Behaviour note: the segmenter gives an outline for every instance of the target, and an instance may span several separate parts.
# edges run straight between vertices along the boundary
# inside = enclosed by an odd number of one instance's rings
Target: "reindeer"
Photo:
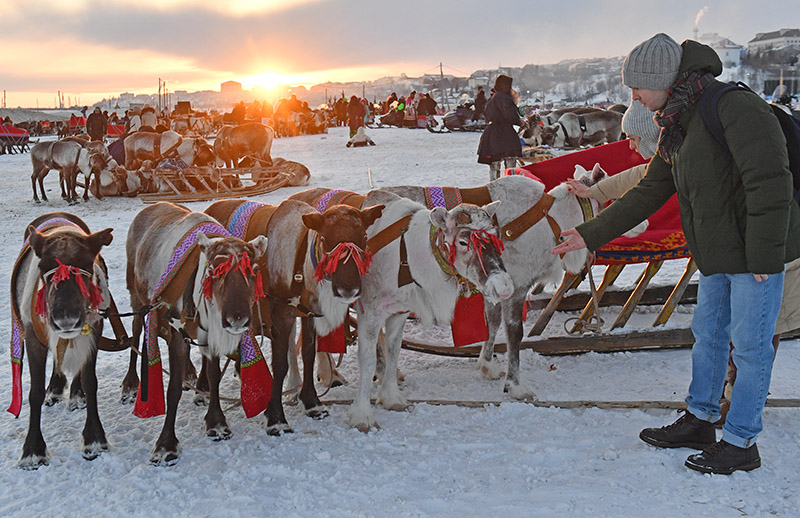
[[[229,439],[232,435],[219,403],[220,356],[240,351],[243,365],[251,360],[257,365],[266,366],[250,331],[255,300],[261,296],[261,280],[256,263],[266,249],[267,239],[262,236],[247,242],[231,236],[213,218],[170,203],[161,202],[148,206],[135,216],[129,229],[127,243],[127,286],[131,296],[131,307],[139,313],[133,320],[133,337],[137,343],[144,326],[147,361],[143,361],[141,382],[134,412],[139,417],[150,417],[164,412],[157,338],[162,335],[168,342],[170,377],[167,394],[166,419],[150,459],[155,465],[171,465],[177,462],[180,452],[174,428],[187,356],[184,333],[191,337],[195,333],[203,355],[210,392],[210,402],[205,418],[206,434],[214,440]],[[269,379],[263,386],[246,384],[247,380],[242,369],[242,402],[248,417],[264,410],[269,391]],[[245,399],[246,395],[254,400],[255,412]],[[142,313],[148,310],[148,323],[144,325]]]
[[[521,378],[519,368],[519,352],[523,334],[522,324],[523,308],[527,295],[533,286],[557,282],[565,271],[577,275],[587,261],[586,250],[569,252],[562,259],[549,251],[559,242],[560,228],[571,228],[584,221],[583,205],[593,214],[599,212],[601,206],[594,200],[581,201],[563,184],[545,193],[543,184],[523,176],[505,176],[480,187],[458,190],[461,201],[477,204],[487,204],[493,201],[502,201],[495,216],[501,229],[516,221],[522,222],[510,236],[503,233],[504,263],[513,283],[514,291],[510,297],[497,303],[485,299],[485,308],[489,335],[481,350],[477,366],[485,378],[492,380],[505,376],[503,390],[517,400],[531,400],[536,396]],[[507,338],[507,369],[505,374],[494,355],[494,342],[501,320],[504,324]],[[396,186],[381,189],[421,203],[426,203],[426,188],[417,186]],[[607,176],[597,165],[592,171],[578,170],[575,177],[590,187]],[[314,203],[326,193],[325,189],[317,188],[297,193],[291,197]],[[336,196],[344,203],[362,204],[364,200],[363,196],[341,191]],[[632,237],[644,229],[644,223],[627,234]],[[542,200],[553,204],[548,208],[542,205],[536,210],[532,209]],[[340,379],[339,373],[326,374],[333,380]],[[331,365],[330,361],[319,361],[320,366]],[[530,218],[522,217],[530,212]],[[450,188],[427,188],[432,189],[454,189]]]
[[[49,463],[49,456],[41,430],[41,408],[45,398],[45,367],[48,350],[54,354],[56,373],[79,374],[86,401],[86,419],[83,431],[82,455],[85,459],[92,460],[108,449],[108,443],[98,414],[96,365],[97,345],[102,334],[103,320],[98,312],[109,307],[110,296],[105,265],[99,253],[102,247],[110,244],[113,238],[111,228],[90,234],[85,223],[74,215],[57,212],[42,215],[31,222],[25,233],[25,243],[12,271],[12,344],[13,400],[9,411],[18,416],[21,408],[22,388],[21,383],[23,347],[28,356],[28,364],[31,376],[29,400],[31,406],[28,431],[18,465],[24,469],[34,469]]]
[[[369,270],[370,256],[366,250],[366,231],[382,213],[383,205],[371,206],[362,210],[343,205],[335,205],[320,213],[307,204],[294,200],[287,200],[279,205],[268,224],[267,266],[269,273],[269,283],[273,372],[275,380],[269,406],[266,412],[268,433],[275,435],[291,431],[284,414],[281,397],[282,385],[288,368],[287,359],[289,344],[294,333],[297,312],[301,313],[302,349],[304,363],[303,384],[299,396],[309,416],[319,418],[327,415],[314,388],[313,377],[316,337],[333,334],[344,324],[348,307],[361,296],[362,278]]]
[[[263,166],[272,166],[271,148],[275,133],[273,129],[260,123],[248,123],[237,126],[223,126],[217,134],[214,144],[214,151],[217,157],[217,166],[235,167],[239,160],[244,157],[251,156],[258,160],[259,164]]]
[[[472,283],[491,301],[503,300],[512,295],[513,285],[501,258],[502,244],[492,218],[500,203],[494,202],[482,207],[462,203],[449,211],[441,207],[429,211],[417,203],[384,191],[373,191],[366,197],[365,205],[384,204],[383,214],[368,231],[367,249],[374,254],[370,271],[363,277],[361,303],[356,306],[358,317],[359,390],[349,413],[349,423],[364,433],[377,426],[370,405],[370,388],[376,364],[376,347],[379,331],[385,328],[386,342],[386,373],[396,372],[404,323],[412,311],[424,326],[450,323],[462,283]],[[389,410],[404,410],[408,402],[399,392],[396,375],[384,375],[378,394],[378,403]]]
[[[59,169],[62,197],[67,200],[70,205],[79,202],[76,192],[77,176],[80,171],[85,177],[85,185],[89,186],[92,170],[92,164],[90,160],[91,152],[78,142],[66,141],[40,142],[33,146],[31,153],[31,159],[33,167],[31,178],[34,202],[39,202],[36,186],[38,182],[43,201],[48,201],[43,184],[44,179],[51,169]],[[84,189],[84,200],[88,200],[88,190]]]

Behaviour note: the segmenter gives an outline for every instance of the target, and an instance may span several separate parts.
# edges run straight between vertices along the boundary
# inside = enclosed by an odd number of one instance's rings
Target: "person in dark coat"
[[[793,198],[792,176],[783,131],[770,106],[756,95],[742,91],[728,93],[719,100],[718,110],[727,146],[717,141],[704,123],[699,103],[706,89],[723,70],[721,61],[713,48],[688,39],[681,45],[662,32],[636,46],[623,61],[622,82],[631,89],[633,98],[655,113],[655,120],[661,128],[657,151],[640,183],[591,220],[562,233],[567,240],[553,249],[553,253],[563,253],[587,247],[592,252],[653,213],[677,193],[683,231],[699,273],[697,304],[693,314],[692,376],[688,391],[686,413],[670,426],[643,429],[638,436],[645,442],[658,447],[703,449],[702,453],[690,455],[684,463],[688,468],[706,473],[728,474],[755,469],[762,465],[756,442],[762,429],[762,412],[768,395],[775,350],[772,342],[783,294],[784,264],[800,259],[800,209]],[[714,423],[720,418],[725,376],[731,342],[737,374],[721,438],[717,441]]]
[[[472,118],[473,121],[477,121],[481,117],[483,116],[487,101],[484,90],[482,86],[478,86],[478,90],[474,102],[474,112]]]
[[[92,141],[102,141],[107,131],[107,119],[101,111],[99,107],[96,107],[88,117],[86,123],[86,129]]]
[[[518,109],[511,95],[512,78],[506,75],[499,75],[496,80],[494,88],[495,92],[486,104],[485,117],[489,124],[483,132],[478,149],[478,163],[490,165],[490,181],[499,178],[502,170],[516,166],[516,160],[522,153],[520,138],[513,126],[522,124]]]
[[[348,123],[350,130],[350,137],[352,138],[356,133],[358,128],[364,124],[364,118],[366,114],[366,108],[361,103],[357,96],[352,95],[347,106],[347,111]]]

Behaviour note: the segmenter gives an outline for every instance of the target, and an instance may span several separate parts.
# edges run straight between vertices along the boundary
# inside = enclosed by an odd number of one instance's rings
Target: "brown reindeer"
[[[288,370],[287,357],[294,332],[297,314],[301,314],[302,352],[304,365],[303,382],[299,397],[308,415],[319,419],[327,415],[314,388],[313,377],[317,335],[322,336],[333,334],[343,325],[349,306],[359,298],[361,293],[361,279],[369,270],[370,255],[366,250],[366,230],[382,213],[383,205],[376,205],[361,210],[344,205],[335,205],[320,213],[308,204],[294,200],[286,200],[277,207],[267,226],[267,262],[269,281],[273,373],[275,377],[269,406],[266,412],[268,434],[277,435],[291,430],[285,417],[281,397],[283,382]]]
[[[158,335],[168,342],[170,377],[167,394],[165,422],[150,459],[154,465],[171,465],[177,461],[180,451],[174,428],[187,356],[183,332],[202,346],[211,400],[205,418],[206,434],[214,440],[228,439],[232,434],[219,404],[220,356],[240,352],[243,362],[266,366],[259,352],[254,358],[245,358],[245,344],[257,351],[257,346],[250,340],[254,301],[261,295],[257,262],[266,249],[266,238],[262,236],[248,242],[231,236],[211,217],[162,201],[147,207],[134,217],[129,230],[127,244],[127,286],[131,296],[131,306],[140,313],[148,309],[148,321],[146,327],[142,316],[134,317],[133,336],[136,342],[144,329],[147,359],[142,368],[142,379],[134,411],[137,416],[150,417],[164,412],[163,388],[160,382],[160,357],[157,344]],[[243,406],[248,417],[265,409],[270,386],[245,386],[246,381],[243,368],[242,379]],[[245,394],[262,398],[254,403],[257,409],[254,413],[245,398]]]
[[[248,123],[237,126],[223,126],[217,134],[214,144],[214,151],[217,157],[217,166],[236,167],[239,159],[250,156],[258,160],[261,166],[272,166],[271,148],[275,133],[272,128],[260,123]]]
[[[92,460],[109,447],[98,413],[96,365],[97,345],[102,334],[103,321],[98,311],[108,308],[110,297],[105,266],[99,254],[101,248],[112,241],[112,228],[89,234],[86,224],[74,215],[63,213],[48,213],[37,218],[30,224],[25,234],[25,244],[14,266],[12,277],[12,332],[13,400],[9,411],[18,416],[21,406],[21,379],[23,348],[27,354],[31,380],[29,396],[30,410],[29,427],[18,466],[28,469],[35,469],[48,463],[49,457],[41,429],[41,408],[45,398],[45,367],[48,350],[54,354],[56,373],[80,374],[80,380],[86,399],[86,420],[82,434],[84,459]]]

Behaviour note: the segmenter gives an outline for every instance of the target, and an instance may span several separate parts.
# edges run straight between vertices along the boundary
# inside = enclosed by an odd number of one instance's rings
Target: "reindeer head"
[[[360,210],[344,205],[333,205],[321,213],[313,212],[302,215],[303,225],[317,233],[321,256],[314,276],[318,281],[329,280],[334,296],[349,302],[355,301],[361,295],[361,278],[368,270],[372,255],[366,250],[366,229],[381,216],[384,206],[379,205]]]
[[[43,284],[37,295],[36,310],[47,322],[51,330],[60,337],[68,339],[77,336],[88,322],[87,313],[101,304],[103,298],[95,276],[94,263],[102,247],[111,243],[113,238],[111,227],[93,234],[87,235],[70,230],[63,230],[45,234],[39,233],[32,225],[28,230],[30,238],[30,245],[39,260],[39,274]]]
[[[478,287],[488,300],[497,301],[510,297],[513,292],[513,285],[510,275],[506,272],[501,256],[503,245],[493,217],[500,202],[496,201],[483,207],[467,204],[461,204],[449,211],[441,207],[432,210],[430,217],[432,224],[444,232],[444,241],[449,253],[449,262],[460,275]]]
[[[214,164],[216,161],[216,156],[211,146],[203,138],[196,138],[193,140],[194,164],[196,166],[204,166]]]
[[[592,215],[596,215],[601,209],[600,203],[590,197],[581,201],[568,187],[566,182],[548,191],[556,200],[549,214],[554,217],[562,229],[572,228],[584,222],[587,217],[580,203],[587,204],[591,209]],[[574,179],[589,187],[594,185],[609,175],[596,163],[592,170],[588,171],[579,165],[575,165]],[[565,270],[573,274],[579,273],[585,264],[588,256],[588,252],[586,248],[566,253],[562,259],[562,264]]]
[[[201,232],[197,236],[197,243],[206,259],[206,264],[202,284],[202,294],[208,304],[216,308],[220,314],[222,328],[230,334],[237,335],[244,333],[250,327],[254,302],[263,295],[261,274],[258,270],[257,262],[266,251],[267,237],[260,236],[248,242],[232,237],[224,237],[210,238]]]
[[[542,145],[550,146],[552,147],[556,145],[556,141],[558,136],[560,136],[562,141],[564,138],[563,132],[560,125],[556,124],[551,126],[542,126],[541,131],[540,139]]]

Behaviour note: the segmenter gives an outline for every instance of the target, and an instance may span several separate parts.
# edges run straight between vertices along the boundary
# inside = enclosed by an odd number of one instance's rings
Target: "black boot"
[[[749,471],[760,467],[761,462],[756,443],[747,448],[741,448],[721,440],[700,453],[689,456],[684,464],[691,469],[706,473],[723,474],[728,475],[738,470]]]
[[[710,447],[716,442],[716,432],[713,424],[699,419],[687,411],[673,424],[658,428],[647,428],[642,431],[639,436],[643,441],[655,446],[666,448],[674,448],[687,447],[700,450]]]

